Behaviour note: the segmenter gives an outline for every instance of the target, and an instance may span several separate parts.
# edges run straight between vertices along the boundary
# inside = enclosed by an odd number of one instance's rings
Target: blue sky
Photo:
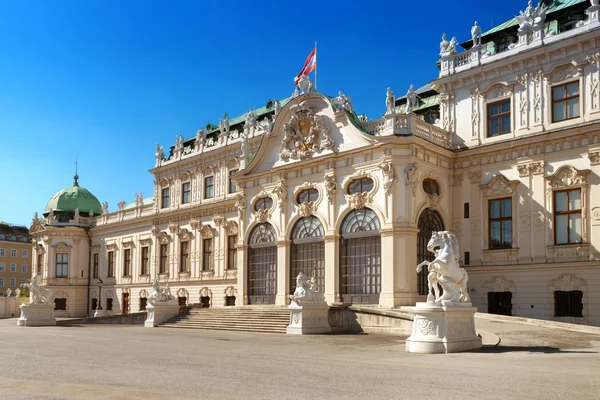
[[[293,91],[293,78],[318,39],[318,90],[331,95],[341,90],[351,97],[356,112],[375,120],[384,112],[386,87],[390,86],[398,96],[404,94],[411,83],[418,87],[436,78],[440,35],[444,31],[462,41],[470,38],[470,28],[476,19],[485,30],[508,19],[526,7],[527,0],[508,0],[498,3],[477,0],[412,2],[402,1],[337,2],[333,1],[151,1],[104,0],[44,1],[0,0],[0,152],[2,159],[0,209],[0,221],[29,225],[33,212],[43,212],[47,201],[54,193],[72,184],[76,156],[79,161],[80,183],[115,210],[118,200],[134,201],[134,192],[143,192],[146,197],[153,194],[153,176],[147,172],[154,166],[155,143],[171,146],[177,133],[189,137],[208,122],[216,123],[224,111],[232,117],[264,105],[269,98],[287,98]]]

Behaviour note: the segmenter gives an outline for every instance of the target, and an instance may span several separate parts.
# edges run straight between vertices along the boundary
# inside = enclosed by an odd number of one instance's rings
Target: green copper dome
[[[78,209],[81,216],[88,216],[91,210],[96,215],[100,215],[102,211],[101,205],[97,198],[90,192],[86,189],[79,186],[78,183],[78,175],[75,175],[73,186],[67,188],[56,193],[47,203],[44,215],[46,215],[52,210],[55,214],[72,213],[77,209]]]

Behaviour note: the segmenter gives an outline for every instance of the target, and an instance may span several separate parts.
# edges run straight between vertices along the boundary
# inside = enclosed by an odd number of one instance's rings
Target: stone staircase
[[[182,312],[178,315],[164,322],[158,327],[171,328],[200,329],[242,331],[273,333],[285,333],[289,320],[289,310],[283,306],[245,306],[243,307],[201,308],[193,308]]]

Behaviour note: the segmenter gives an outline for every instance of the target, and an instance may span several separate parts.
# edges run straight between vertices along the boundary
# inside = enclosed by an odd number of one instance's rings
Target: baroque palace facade
[[[109,314],[143,310],[154,279],[167,283],[182,304],[201,303],[206,306],[287,305],[300,270],[310,277],[329,303],[361,303],[390,307],[413,305],[427,296],[426,272],[417,275],[415,265],[432,255],[425,248],[432,231],[447,230],[456,233],[461,247],[461,264],[468,270],[471,300],[483,312],[600,325],[600,124],[600,25],[597,2],[570,0],[529,5],[518,17],[486,32],[473,25],[471,40],[462,44],[464,51],[458,53],[455,39],[440,42],[439,78],[397,100],[388,89],[386,114],[373,122],[355,114],[345,94],[333,98],[311,91],[309,81],[299,82],[303,92],[232,119],[224,116],[219,126],[209,126],[190,139],[178,138],[166,158],[157,144],[153,198],[137,195],[134,204],[120,203],[113,213],[78,183],[54,195],[41,218],[35,217],[31,228],[34,250],[33,269],[55,293],[57,316],[91,315],[99,303]]]

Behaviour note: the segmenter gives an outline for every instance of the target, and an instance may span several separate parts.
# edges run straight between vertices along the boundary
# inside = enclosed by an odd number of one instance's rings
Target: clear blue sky
[[[469,39],[472,22],[478,20],[484,29],[507,20],[526,7],[527,0],[506,0],[499,3],[478,0],[409,2],[405,1],[181,1],[74,0],[70,1],[0,0],[0,185],[0,220],[29,225],[34,211],[41,213],[52,194],[72,184],[76,156],[79,161],[80,183],[115,210],[118,200],[134,201],[134,193],[142,191],[146,197],[153,194],[153,177],[147,171],[154,166],[154,144],[172,145],[177,133],[189,137],[208,122],[216,123],[224,111],[232,117],[264,105],[269,98],[285,98],[293,92],[293,78],[318,39],[318,90],[329,95],[341,90],[350,96],[356,111],[373,119],[383,114],[387,86],[402,96],[412,83],[417,87],[436,78],[440,35],[444,31],[461,41]]]

